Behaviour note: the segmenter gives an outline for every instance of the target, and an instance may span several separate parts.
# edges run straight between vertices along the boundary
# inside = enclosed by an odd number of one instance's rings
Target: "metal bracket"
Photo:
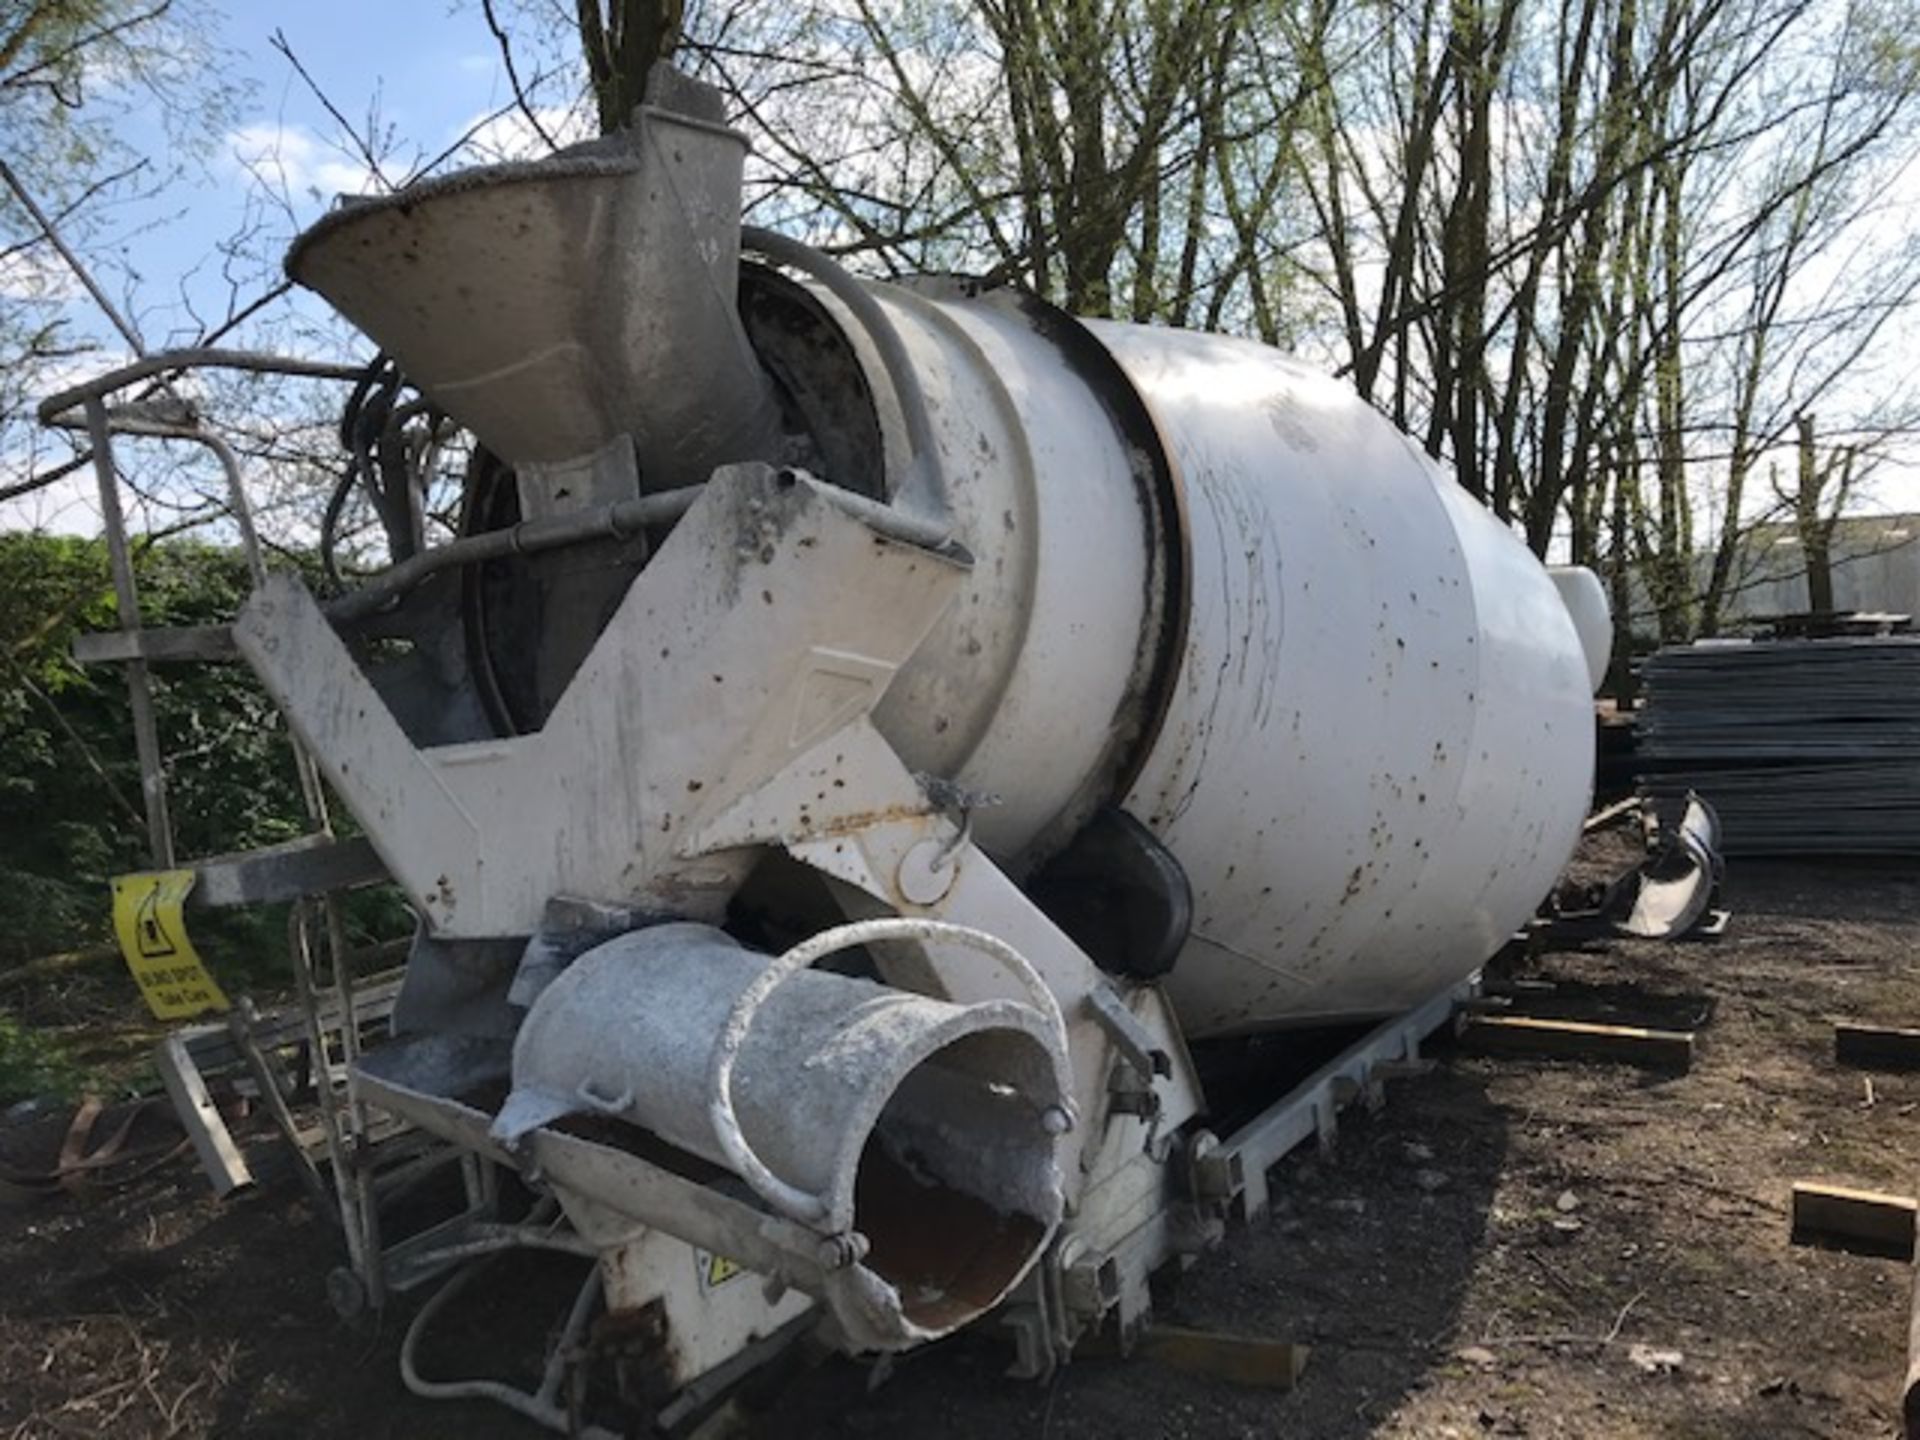
[[[1172,1058],[1167,1051],[1156,1044],[1154,1036],[1129,1009],[1111,986],[1102,984],[1093,986],[1087,993],[1086,1004],[1088,1013],[1108,1036],[1124,1059],[1150,1084],[1154,1077],[1171,1077],[1173,1070]]]

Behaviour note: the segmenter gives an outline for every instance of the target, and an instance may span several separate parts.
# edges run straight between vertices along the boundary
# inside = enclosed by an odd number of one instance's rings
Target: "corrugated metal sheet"
[[[1920,636],[1772,641],[1709,641],[1662,650],[1648,660],[1644,672],[1646,703],[1639,722],[1640,788],[1650,799],[1676,799],[1695,789],[1720,811],[1727,854],[1920,853]]]

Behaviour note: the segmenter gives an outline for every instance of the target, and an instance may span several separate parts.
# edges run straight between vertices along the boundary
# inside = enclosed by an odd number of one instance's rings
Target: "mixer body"
[[[851,1350],[902,1349],[994,1313],[1014,1329],[1024,1370],[1044,1372],[1092,1327],[1143,1323],[1150,1274],[1215,1239],[1230,1208],[1257,1209],[1282,1123],[1217,1138],[1190,1045],[1440,1008],[1536,909],[1573,848],[1590,795],[1595,616],[1578,629],[1555,577],[1443,470],[1343,386],[1246,340],[1072,318],[1033,298],[949,279],[877,285],[738,221],[742,146],[699,87],[675,80],[627,135],[540,162],[470,172],[340,208],[297,242],[288,266],[370,335],[446,424],[477,437],[459,535],[324,605],[295,577],[268,577],[238,617],[233,638],[421,918],[391,1042],[360,1059],[355,1095],[549,1191],[600,1265],[609,1310],[649,1315],[668,1383],[693,1386],[803,1322]]]

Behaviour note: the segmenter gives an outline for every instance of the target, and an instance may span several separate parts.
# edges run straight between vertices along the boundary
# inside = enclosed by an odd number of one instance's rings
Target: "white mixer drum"
[[[1195,1036],[1397,1011],[1431,996],[1487,959],[1539,905],[1574,848],[1590,798],[1594,737],[1587,655],[1552,578],[1515,536],[1347,387],[1247,341],[1117,325],[1094,325],[1156,414],[1184,486],[1193,575],[1183,668],[1157,740],[1126,801],[1184,864],[1195,890],[1194,934],[1168,982],[1185,1028]]]
[[[1520,541],[1350,388],[1253,341],[1114,323],[1086,324],[1144,407],[1176,500],[1148,503],[1139,433],[1126,434],[1113,380],[1070,350],[1040,307],[993,298],[931,298],[875,287],[910,351],[936,423],[959,538],[976,556],[968,591],[898,679],[877,719],[910,764],[1000,798],[974,820],[981,842],[1016,870],[1030,846],[1045,851],[1101,787],[1150,829],[1183,865],[1194,891],[1194,931],[1167,983],[1187,1033],[1202,1036],[1384,1015],[1427,999],[1483,963],[1537,907],[1572,852],[1590,796],[1593,744],[1589,656],[1553,578]],[[1176,660],[1151,688],[1142,681],[1170,635]]]

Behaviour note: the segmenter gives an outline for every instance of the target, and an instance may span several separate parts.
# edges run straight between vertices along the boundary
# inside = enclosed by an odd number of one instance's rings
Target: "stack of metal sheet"
[[[1710,641],[1660,650],[1644,666],[1646,702],[1637,727],[1641,793],[1655,800],[1678,799],[1693,789],[1713,803],[1724,825],[1724,849],[1729,854],[1920,853],[1920,635],[1816,640]]]

